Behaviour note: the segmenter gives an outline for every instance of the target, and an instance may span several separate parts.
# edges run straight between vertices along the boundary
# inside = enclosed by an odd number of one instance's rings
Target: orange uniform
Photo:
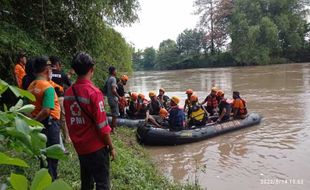
[[[16,81],[19,88],[22,88],[22,80],[23,78],[26,74],[25,70],[25,66],[19,63],[15,65],[14,72],[17,81]]]
[[[40,79],[32,82],[28,88],[28,92],[29,91],[36,97],[36,101],[32,104],[36,106],[35,107],[34,111],[32,113],[33,116],[35,116],[41,111],[44,106],[45,108],[44,101],[44,100],[46,93],[47,90],[54,87],[49,83],[51,82],[44,80]],[[54,89],[53,88],[54,98],[54,106],[48,107],[51,108],[50,116],[54,119],[59,120],[60,118],[60,106],[58,101],[58,97]]]
[[[245,116],[247,113],[246,105],[245,102],[246,104],[245,100],[241,99],[242,98],[238,98],[234,100],[233,105],[233,109],[235,110],[237,109],[238,111],[237,116]]]

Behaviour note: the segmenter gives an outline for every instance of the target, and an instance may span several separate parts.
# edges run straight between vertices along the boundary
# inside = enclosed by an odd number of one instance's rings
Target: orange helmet
[[[162,117],[167,117],[168,116],[168,112],[165,108],[161,108],[159,112],[159,115]]]
[[[211,91],[216,92],[219,90],[217,87],[213,87],[212,86]]]
[[[155,97],[156,95],[157,94],[153,91],[150,91],[149,94],[150,99],[151,97]]]
[[[134,100],[134,101],[138,99],[138,94],[136,92],[132,92],[131,95],[132,100]]]
[[[128,81],[128,79],[129,79],[127,75],[122,75],[121,78],[122,81]]]
[[[186,94],[193,94],[193,90],[191,89],[187,89],[186,92]]]
[[[220,90],[218,90],[216,96],[219,96],[220,97],[224,95],[224,91]]]
[[[191,102],[197,102],[198,100],[198,96],[194,94],[194,95],[191,96],[190,99]]]
[[[171,98],[171,102],[172,101],[176,104],[178,105],[180,101],[180,98],[176,96],[174,96]]]
[[[139,93],[138,97],[142,99],[145,99],[145,96],[141,93]]]

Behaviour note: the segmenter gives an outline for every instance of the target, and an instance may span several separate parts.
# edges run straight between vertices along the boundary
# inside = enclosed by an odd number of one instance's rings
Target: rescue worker
[[[116,154],[110,135],[111,130],[107,118],[104,105],[104,97],[100,90],[92,83],[91,79],[94,73],[95,67],[95,63],[89,54],[83,52],[77,54],[73,59],[71,67],[73,68],[78,77],[75,83],[66,90],[64,99],[65,115],[70,137],[73,143],[75,149],[78,155],[80,165],[81,187],[82,190],[86,190],[93,189],[95,181],[96,189],[105,190],[110,189],[110,161],[115,159]]]
[[[26,54],[22,52],[21,52],[18,57],[18,62],[15,66],[14,68],[14,72],[16,81],[19,88],[22,88],[22,80],[25,75],[26,75],[25,66],[27,62]]]
[[[212,87],[211,92],[205,99],[201,104],[201,105],[205,105],[203,104],[207,103],[206,109],[210,116],[213,116],[216,112],[217,111],[219,102],[218,103],[217,94],[216,96],[218,89],[216,87]]]
[[[149,92],[149,98],[151,99],[147,107],[147,114],[154,115],[159,115],[160,108],[164,107],[162,105],[158,99],[155,92],[154,91],[150,91],[152,92]]]
[[[65,119],[65,113],[63,104],[64,98],[64,90],[70,86],[71,86],[71,82],[67,75],[61,70],[61,63],[59,58],[55,56],[50,56],[49,59],[51,61],[52,67],[52,76],[51,81],[58,85],[55,89],[58,96],[59,102],[61,108],[60,127],[61,127],[64,140],[66,143],[70,143],[71,142],[68,131]]]
[[[131,118],[136,118],[136,117],[138,114],[138,94],[135,92],[131,92],[130,94],[130,98],[129,107],[127,111],[127,115]]]
[[[185,123],[185,115],[182,109],[180,109],[178,105],[180,101],[180,98],[175,96],[173,96],[170,102],[171,108],[169,112],[169,129],[173,131],[179,131],[184,129]]]
[[[233,100],[234,98],[233,105],[233,115],[234,119],[243,119],[245,118],[247,114],[246,101],[240,97],[240,93],[238,91],[234,91],[233,94]]]
[[[146,121],[154,125],[154,127],[158,128],[162,128],[170,126],[169,125],[169,121],[168,123],[169,117],[168,119],[169,113],[165,108],[160,108],[159,115],[149,115],[147,119],[146,117]]]
[[[109,104],[112,116],[112,123],[111,125],[112,129],[112,133],[116,128],[116,120],[120,115],[119,111],[118,100],[122,98],[120,96],[117,92],[117,83],[116,76],[117,72],[115,67],[111,66],[110,68],[109,66],[109,78],[108,78],[106,83],[107,93],[108,104]]]
[[[29,85],[28,90],[35,96],[36,100],[33,104],[35,105],[35,109],[31,114],[34,119],[40,122],[44,125],[44,129],[41,131],[47,136],[47,147],[60,143],[60,131],[59,127],[58,122],[60,118],[60,107],[57,95],[53,87],[48,80],[49,80],[52,72],[51,64],[47,57],[39,57],[34,60],[33,66],[34,72],[36,79]],[[58,160],[56,159],[47,158],[48,166],[48,170],[53,180],[57,179],[57,170]],[[44,167],[44,164],[41,160],[41,167]]]
[[[187,94],[187,99],[185,100],[184,107],[184,112],[187,111],[188,111],[188,110],[191,105],[190,97],[192,96],[193,92],[193,90],[191,89],[187,89],[185,93]]]
[[[120,97],[119,102],[118,101],[119,107],[120,117],[124,118],[125,116],[125,108],[127,105],[127,101],[125,97],[125,92],[124,87],[127,83],[128,79],[128,76],[126,75],[122,75],[120,79],[117,84],[117,93],[118,93]]]
[[[220,99],[220,102],[218,108],[219,106],[219,116],[217,122],[224,122],[229,120],[230,118],[231,108],[231,104],[228,103],[226,99],[225,97],[224,99],[224,92],[221,90],[220,89],[217,93]]]
[[[196,126],[204,126],[206,124],[207,120],[207,113],[203,106],[201,106],[198,102],[198,96],[194,94],[190,97],[191,103],[192,106],[189,109],[189,116],[188,125],[189,127]]]
[[[159,91],[159,95],[157,97],[159,101],[160,101],[164,108],[169,109],[170,105],[169,104],[170,98],[166,95],[165,94],[165,90],[164,88],[160,88]]]
[[[147,109],[148,101],[146,100],[144,95],[140,93],[139,95],[138,93],[138,109],[137,107],[138,111],[137,118],[141,119],[146,117],[146,113]]]

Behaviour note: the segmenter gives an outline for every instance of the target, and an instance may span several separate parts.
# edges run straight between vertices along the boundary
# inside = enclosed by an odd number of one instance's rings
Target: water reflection
[[[197,178],[202,186],[211,189],[284,189],[307,189],[310,185],[310,166],[309,162],[310,152],[310,115],[310,64],[292,64],[290,65],[281,65],[258,67],[215,69],[203,69],[160,72],[137,72],[130,78],[128,86],[130,90],[146,93],[151,90],[157,90],[161,87],[165,88],[168,95],[179,95],[184,101],[186,97],[184,92],[188,88],[196,90],[201,102],[209,92],[210,88],[215,84],[226,92],[226,96],[230,98],[233,90],[238,90],[247,101],[247,105],[250,111],[254,111],[264,116],[262,125],[226,134],[204,141],[187,145],[171,147],[146,147],[157,163],[161,171],[166,175],[177,181],[189,181],[194,182]],[[279,179],[288,179],[295,178],[304,180],[304,185],[294,186],[287,185],[275,186],[262,186],[259,181],[266,178]]]

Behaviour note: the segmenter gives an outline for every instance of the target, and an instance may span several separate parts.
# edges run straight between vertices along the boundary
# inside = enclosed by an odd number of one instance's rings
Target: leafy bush
[[[55,190],[60,188],[63,189],[71,189],[63,180],[57,180],[52,183],[51,177],[48,173],[47,169],[42,169],[36,172],[31,184],[23,174],[16,174],[13,172],[23,173],[23,168],[29,168],[30,166],[23,160],[16,157],[23,155],[27,155],[31,157],[45,161],[47,157],[57,159],[64,159],[66,158],[60,145],[54,145],[46,148],[46,143],[47,139],[45,135],[41,133],[43,126],[41,123],[30,118],[25,115],[31,113],[34,109],[34,105],[23,105],[23,100],[21,99],[12,107],[8,109],[6,105],[3,106],[4,110],[0,110],[0,165],[10,165],[19,167],[17,168],[12,168],[11,174],[8,180],[10,187],[16,190],[24,189],[39,190],[44,189]],[[12,91],[18,98],[27,98],[28,100],[35,101],[35,97],[31,93],[9,85],[0,79],[0,96],[8,90]],[[2,181],[1,189],[6,189],[7,185]],[[5,179],[0,178],[0,182]],[[1,175],[6,175],[2,173]]]

